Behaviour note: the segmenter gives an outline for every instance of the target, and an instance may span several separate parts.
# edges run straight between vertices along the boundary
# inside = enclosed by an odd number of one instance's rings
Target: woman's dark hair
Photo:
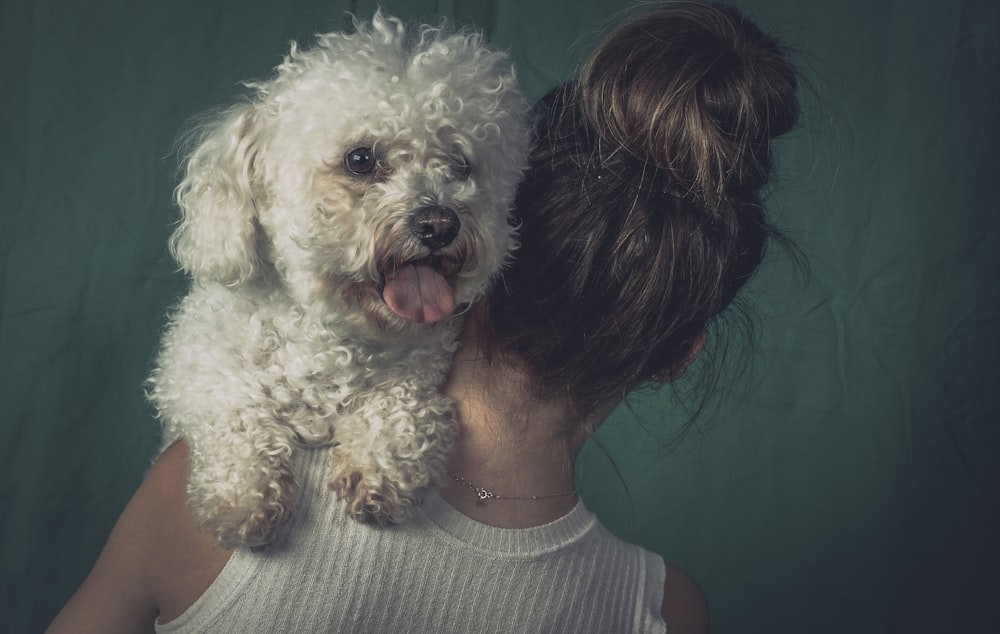
[[[798,114],[796,70],[781,47],[733,7],[701,2],[679,2],[659,6],[624,22],[602,40],[588,59],[577,82],[560,85],[541,101],[537,144],[516,201],[521,247],[491,297],[488,316],[495,346],[525,362],[538,397],[568,396],[580,412],[623,397],[642,382],[682,366],[702,330],[730,303],[760,265],[768,239],[775,233],[765,216],[760,194],[772,169],[772,140],[794,127]]]

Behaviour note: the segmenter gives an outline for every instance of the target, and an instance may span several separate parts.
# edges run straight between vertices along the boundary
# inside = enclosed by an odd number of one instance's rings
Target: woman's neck
[[[528,392],[524,372],[497,355],[487,360],[479,345],[480,328],[474,314],[468,321],[444,391],[457,402],[459,432],[448,465],[452,475],[440,492],[443,498],[459,511],[480,522],[504,528],[522,528],[549,523],[571,511],[577,502],[576,494],[556,495],[574,490],[573,463],[582,441],[574,441],[564,431],[585,428],[574,417],[568,402],[562,400],[540,401]],[[540,496],[538,500],[480,499],[470,487],[479,487],[500,496]]]

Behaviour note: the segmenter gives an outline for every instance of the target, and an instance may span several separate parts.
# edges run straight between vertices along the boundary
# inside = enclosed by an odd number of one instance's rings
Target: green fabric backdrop
[[[980,1],[749,0],[740,4],[797,49],[810,77],[804,126],[781,146],[781,185],[770,204],[809,258],[810,275],[798,277],[790,260],[776,252],[751,289],[760,320],[761,349],[745,379],[728,388],[699,429],[670,451],[663,448],[671,394],[643,395],[618,413],[580,460],[581,485],[588,503],[615,531],[687,567],[702,583],[711,602],[715,632],[1000,632],[1000,472],[998,333],[1000,114],[1000,2]],[[371,14],[371,2],[2,0],[0,15],[0,632],[39,632],[86,574],[121,508],[149,465],[158,433],[141,393],[167,309],[185,286],[165,251],[176,165],[172,144],[190,116],[230,101],[242,80],[267,74],[291,41],[345,26],[344,9]],[[534,96],[570,74],[592,36],[626,1],[385,1],[387,10],[408,18],[444,15],[484,27],[515,59],[525,87]]]

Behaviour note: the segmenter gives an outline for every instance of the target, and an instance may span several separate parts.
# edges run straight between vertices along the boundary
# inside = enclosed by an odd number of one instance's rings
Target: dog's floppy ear
[[[228,112],[224,118],[203,129],[197,139],[196,146],[187,159],[184,178],[175,191],[175,198],[181,212],[181,220],[170,240],[170,250],[182,267],[197,280],[212,280],[235,286],[251,278],[259,264],[257,249],[257,208],[261,187],[255,164],[260,147],[261,126],[252,105],[244,105]]]

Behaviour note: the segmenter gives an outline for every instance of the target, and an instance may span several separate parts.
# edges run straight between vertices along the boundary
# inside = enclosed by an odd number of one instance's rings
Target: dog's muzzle
[[[459,235],[461,224],[457,214],[447,206],[428,205],[412,211],[406,222],[407,230],[431,252],[423,259],[397,263],[388,270],[383,270],[382,298],[391,311],[405,320],[417,323],[432,323],[445,319],[453,314],[455,307],[454,290],[448,280],[462,268],[461,260],[439,251],[452,244]]]

